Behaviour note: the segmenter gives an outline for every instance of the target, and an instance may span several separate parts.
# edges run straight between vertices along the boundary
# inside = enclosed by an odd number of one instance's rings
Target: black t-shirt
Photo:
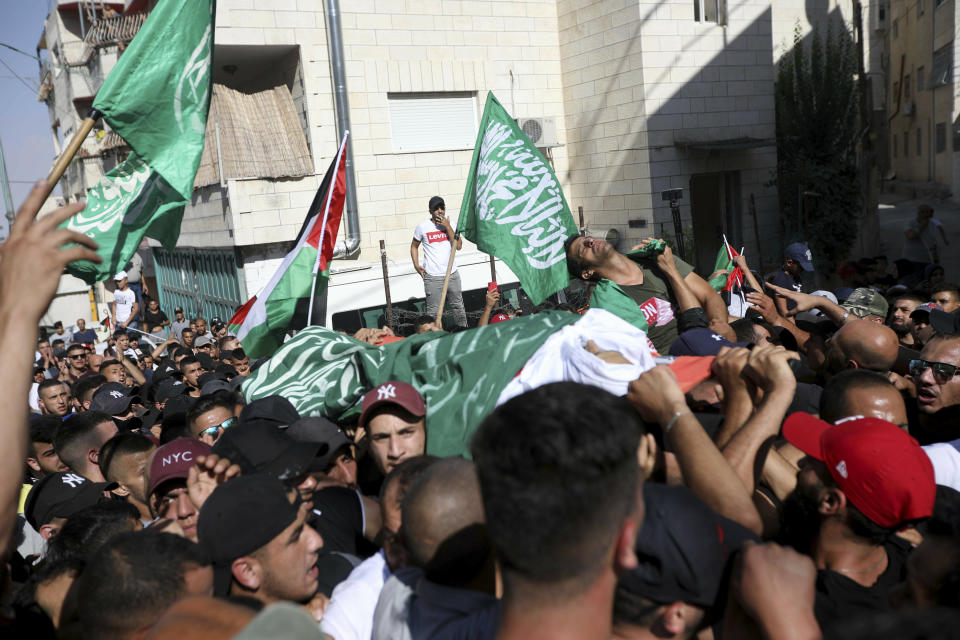
[[[363,555],[358,551],[362,545],[361,540],[365,541],[364,537],[364,521],[362,501],[356,491],[342,487],[327,487],[313,494],[313,509],[308,523],[323,537],[323,550],[327,552],[337,551],[357,555]]]
[[[143,317],[147,332],[151,332],[159,328],[162,323],[168,320],[168,318],[163,311],[159,309],[156,313],[153,312],[147,309],[143,312]]]
[[[798,292],[803,292],[803,284],[800,279],[788,274],[782,270],[778,270],[768,281],[773,284],[780,287]],[[796,303],[788,299],[787,301],[787,308],[792,309],[796,307]]]
[[[815,599],[815,615],[825,637],[830,637],[832,627],[849,620],[871,615],[892,609],[887,596],[891,588],[903,582],[906,576],[906,560],[911,548],[910,544],[898,538],[893,538],[884,545],[887,552],[888,564],[887,568],[878,578],[874,585],[867,587],[863,586],[842,573],[828,570],[818,570]]]

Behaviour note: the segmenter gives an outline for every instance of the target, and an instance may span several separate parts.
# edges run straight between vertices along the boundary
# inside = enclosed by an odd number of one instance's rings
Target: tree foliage
[[[802,239],[809,243],[818,262],[831,269],[844,258],[856,238],[862,191],[857,167],[859,132],[856,49],[851,34],[841,28],[836,35],[833,23],[828,23],[824,38],[816,28],[809,37],[809,45],[805,47],[798,25],[794,37],[794,47],[780,62],[776,86],[776,127],[778,158],[777,177],[782,229],[786,243]],[[812,193],[803,198],[804,217],[801,207],[801,192]]]

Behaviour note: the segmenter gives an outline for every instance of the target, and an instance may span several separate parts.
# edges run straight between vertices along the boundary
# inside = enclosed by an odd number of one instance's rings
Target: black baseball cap
[[[445,203],[443,198],[439,196],[433,196],[429,201],[428,210],[431,212],[435,211],[439,207],[445,207]]]
[[[175,397],[188,392],[189,388],[186,384],[181,381],[174,378],[167,377],[163,379],[155,385],[154,395],[157,402],[161,403],[165,403]]]
[[[287,488],[276,478],[268,474],[256,473],[238,477],[218,486],[206,500],[199,513],[197,528],[199,543],[214,565],[215,577],[214,588],[215,596],[224,597],[228,595],[231,578],[231,565],[234,560],[257,550],[269,543],[297,518],[300,505],[299,495],[291,502],[287,495]]]
[[[140,396],[136,395],[133,387],[128,387],[116,382],[108,382],[101,386],[94,394],[91,400],[90,410],[106,413],[113,416],[127,412],[132,403],[142,403]]]
[[[206,396],[214,394],[218,392],[225,391],[230,393],[234,393],[234,389],[229,382],[218,378],[214,378],[201,385],[201,396]]]
[[[33,486],[25,501],[24,514],[30,525],[36,530],[58,517],[68,518],[81,509],[99,503],[107,483],[94,483],[74,472],[58,472],[44,477]]]
[[[186,414],[197,399],[187,394],[182,394],[171,397],[166,403],[164,407],[163,414],[164,421],[175,416],[180,416],[181,419],[185,419]]]
[[[213,447],[214,453],[239,465],[244,474],[257,473],[265,473],[284,481],[292,480],[302,475],[309,470],[323,445],[319,443],[306,443],[298,442],[278,429],[275,423],[260,419],[245,422],[241,419],[240,423],[224,431]]]
[[[289,400],[279,395],[271,395],[253,401],[244,407],[239,417],[241,423],[257,420],[267,420],[278,426],[285,426],[290,425],[300,419],[300,415]]]
[[[342,448],[351,444],[349,440],[339,426],[327,419],[322,417],[302,418],[294,423],[286,430],[286,434],[298,442],[317,443],[322,445],[312,465],[313,470],[323,471],[333,463],[336,455]]]
[[[671,486],[644,483],[645,516],[635,544],[638,566],[620,576],[618,587],[661,604],[667,604],[679,601],[705,608],[709,613],[720,600],[726,580],[731,555],[748,540],[760,541],[753,533],[740,525],[715,513],[685,486]]]

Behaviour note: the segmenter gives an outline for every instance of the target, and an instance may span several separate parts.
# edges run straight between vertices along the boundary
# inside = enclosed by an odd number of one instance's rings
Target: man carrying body
[[[139,311],[136,294],[129,286],[126,272],[122,271],[115,275],[114,279],[117,284],[117,288],[114,292],[114,300],[112,304],[112,326],[118,329],[137,328],[136,318]]]
[[[705,325],[702,321],[688,324],[686,318],[690,317],[690,311],[700,307],[706,315],[706,322],[710,329],[732,341],[736,336],[727,323],[727,309],[723,300],[711,286],[694,272],[690,265],[674,257],[668,246],[660,255],[646,258],[634,253],[625,255],[618,252],[613,246],[601,239],[577,236],[570,236],[565,244],[568,270],[573,277],[599,282],[591,298],[591,305],[609,310],[632,324],[645,329],[655,348],[665,354],[681,329],[680,324],[683,319],[684,329]]]
[[[198,522],[199,544],[213,561],[215,573],[215,595],[225,597],[229,595],[251,597],[265,604],[283,601],[306,603],[315,596],[319,584],[316,564],[323,541],[320,535],[306,523],[310,511],[308,503],[302,503],[296,490],[287,490],[280,480],[266,474],[255,474],[234,479],[216,487],[201,509]]]
[[[462,238],[455,238],[454,229],[445,214],[445,202],[440,196],[433,196],[429,202],[430,219],[419,223],[415,229],[410,249],[411,257],[416,271],[423,278],[426,300],[427,314],[436,317],[439,307],[442,289],[449,261],[452,244],[456,241],[456,250],[462,249]],[[468,326],[462,298],[460,277],[455,262],[451,273],[447,293],[446,302],[453,312],[455,324],[462,326]],[[418,250],[423,243],[424,257],[423,265],[420,263]]]

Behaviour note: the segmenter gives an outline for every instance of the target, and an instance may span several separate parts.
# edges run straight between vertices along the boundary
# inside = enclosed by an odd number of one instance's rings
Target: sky
[[[54,160],[54,151],[47,106],[37,100],[36,88],[39,81],[39,68],[37,60],[0,46],[0,136],[15,207],[20,205],[34,181],[46,176]],[[35,56],[45,18],[54,0],[0,0],[0,42]],[[5,207],[0,198],[0,216]]]

